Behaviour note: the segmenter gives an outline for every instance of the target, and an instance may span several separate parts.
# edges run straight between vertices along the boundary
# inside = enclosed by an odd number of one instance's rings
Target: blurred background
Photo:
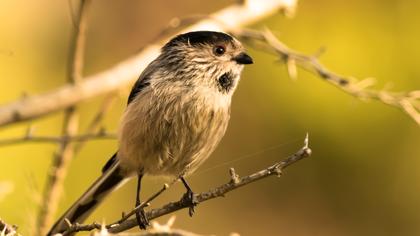
[[[230,193],[224,198],[216,199],[199,205],[193,218],[189,218],[186,210],[178,211],[175,227],[202,234],[228,235],[234,231],[243,236],[254,235],[323,236],[334,235],[420,235],[420,127],[400,111],[377,102],[364,102],[347,95],[313,75],[299,69],[297,82],[288,77],[285,66],[274,57],[249,48],[256,64],[246,68],[233,102],[231,122],[225,137],[213,155],[189,180],[194,190],[199,193],[229,180],[228,168],[234,167],[240,175],[250,174],[292,154],[302,146],[304,135],[309,132],[313,155],[286,170],[281,178],[271,177]],[[358,0],[348,1],[326,0],[299,0],[296,17],[290,19],[278,14],[250,27],[260,29],[265,26],[273,30],[280,39],[292,48],[311,54],[324,45],[328,50],[320,60],[334,71],[359,78],[376,77],[379,90],[388,84],[397,92],[420,89],[419,46],[420,0]],[[65,83],[69,38],[72,26],[68,1],[40,0],[36,1],[2,0],[0,4],[0,105],[18,99],[23,94],[39,94],[53,89]],[[196,1],[192,0],[172,1],[121,1],[101,0],[92,3],[86,49],[85,76],[105,69],[135,53],[145,44],[152,40],[172,18],[213,12],[235,1]],[[27,143],[20,145],[0,147],[0,217],[10,223],[19,225],[20,232],[27,235],[34,226],[37,207],[56,145]],[[59,215],[82,193],[99,174],[102,166],[118,147],[115,140],[90,142],[75,158],[71,165],[59,209]],[[107,199],[87,221],[112,222],[134,206],[135,181],[131,181]],[[34,122],[36,134],[55,135],[61,132],[62,113],[56,113]],[[126,103],[128,88],[123,91],[104,121],[106,129],[114,132]],[[98,97],[80,105],[81,131],[85,128],[103,97]],[[152,206],[157,207],[166,202],[178,199],[185,190],[178,184],[162,195]],[[25,132],[27,124],[19,124],[0,129],[0,138],[19,137]],[[147,196],[159,189],[166,180],[145,178],[142,195]],[[168,217],[157,220],[163,224]]]

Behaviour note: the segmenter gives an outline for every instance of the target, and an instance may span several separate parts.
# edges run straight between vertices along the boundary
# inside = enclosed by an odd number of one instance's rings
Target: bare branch
[[[370,88],[374,83],[373,78],[368,78],[361,80],[357,80],[353,77],[340,75],[330,70],[319,61],[319,53],[312,55],[307,55],[289,48],[275,37],[271,31],[267,30],[263,31],[259,31],[244,29],[234,30],[234,34],[238,37],[251,42],[257,43],[266,50],[278,56],[287,66],[289,76],[294,80],[297,76],[296,65],[304,69],[315,74],[341,90],[359,99],[364,100],[368,99],[380,101],[384,104],[400,109],[420,125],[420,90],[405,92],[391,92],[383,90],[377,90]]]
[[[38,216],[38,225],[36,235],[45,235],[49,228],[53,220],[54,215],[56,212],[62,192],[64,179],[65,179],[69,165],[74,155],[74,144],[65,139],[59,145],[59,151],[54,157],[51,171],[48,177],[43,199]],[[70,42],[71,42],[70,49],[68,82],[74,86],[76,86],[81,82],[82,76],[84,52],[85,38],[85,33],[87,26],[87,20],[88,12],[91,0],[81,0],[77,18],[77,26]],[[78,115],[75,106],[71,106],[65,110],[63,126],[63,136],[73,136],[77,134],[79,123]]]
[[[208,191],[196,195],[195,197],[198,203],[204,202],[215,198],[224,196],[228,193],[236,189],[273,175],[279,176],[284,169],[297,162],[311,155],[311,150],[308,145],[308,136],[306,136],[304,146],[294,154],[282,161],[270,166],[267,168],[247,176],[239,177],[234,171],[230,171],[231,175],[234,174],[235,180],[230,179],[228,182]],[[190,204],[183,199],[176,202],[171,202],[163,206],[163,207],[151,210],[146,213],[147,217],[151,220],[166,215],[184,208],[188,208]],[[108,231],[112,233],[116,233],[124,231],[137,226],[137,222],[136,219],[129,219],[124,221],[120,220],[114,223],[105,226]],[[68,230],[63,233],[63,235],[70,235],[73,233],[81,231],[90,231],[96,229],[100,229],[102,225],[95,223],[86,225],[74,224],[70,226]]]
[[[155,221],[151,222],[151,228],[146,231],[142,231],[131,233],[118,233],[114,234],[109,232],[106,228],[106,225],[102,224],[103,225],[95,224],[95,227],[98,227],[99,231],[95,231],[90,235],[97,236],[102,236],[106,235],[113,236],[118,236],[116,235],[125,236],[204,236],[202,235],[196,234],[194,233],[179,229],[175,229],[172,227],[175,221],[176,217],[177,216],[171,216],[167,222],[166,224],[159,224],[159,223]]]
[[[82,78],[84,61],[85,43],[86,39],[85,37],[87,29],[87,17],[89,12],[89,8],[92,0],[81,0],[77,18],[77,26],[74,33],[73,40],[71,40],[70,51],[70,55],[69,62],[70,62],[68,78],[70,83],[75,84],[79,83]]]
[[[102,233],[95,233],[91,235],[96,236],[105,236],[103,235],[112,236],[205,236],[203,235],[194,233],[179,229],[171,229],[167,230],[161,230],[143,231],[131,233],[119,233],[115,234],[109,233],[106,234]]]
[[[162,39],[155,44],[149,45],[136,55],[100,73],[87,77],[76,84],[69,84],[44,94],[34,96],[30,96],[4,105],[0,108],[0,126],[18,122],[28,120],[58,111],[99,95],[109,93],[125,87],[133,83],[140,73],[147,65],[151,61],[159,54],[161,45],[175,35],[174,34]],[[256,22],[277,12],[282,9],[293,9],[296,1],[290,0],[267,0],[263,1],[255,0],[249,0],[244,4],[235,4],[225,8],[194,24],[182,30],[182,32],[189,31],[204,30],[229,31],[242,26]]]
[[[99,140],[116,139],[117,135],[115,133],[99,132],[98,133],[92,134],[86,134],[71,136],[68,135],[64,136],[35,136],[31,135],[29,136],[27,135],[22,137],[7,139],[0,140],[0,146],[14,145],[19,144],[30,142],[43,143],[54,143],[54,144],[66,142],[84,142],[88,141]]]

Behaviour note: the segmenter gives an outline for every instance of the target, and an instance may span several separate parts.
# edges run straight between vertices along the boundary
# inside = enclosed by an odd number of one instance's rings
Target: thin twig
[[[137,212],[146,207],[150,205],[150,201],[151,202],[160,195],[166,190],[170,187],[169,186],[168,184],[164,184],[164,186],[157,192],[150,197],[144,202],[143,202],[132,210],[132,211],[127,214],[124,214],[122,218],[119,221],[119,223],[121,223],[128,219],[129,217],[133,215]]]
[[[205,236],[203,235],[194,233],[186,231],[187,230],[177,229],[171,229],[167,230],[159,230],[147,231],[143,231],[128,233],[119,233],[115,234],[109,233],[104,233],[96,232],[90,235],[95,236],[104,236],[102,235],[111,236]]]
[[[115,133],[99,132],[98,133],[90,134],[85,134],[72,136],[66,135],[68,136],[28,136],[6,139],[0,140],[0,146],[4,146],[11,145],[21,144],[29,142],[42,143],[52,143],[54,144],[66,142],[79,142],[77,143],[89,141],[98,140],[116,139],[117,135]]]
[[[306,136],[304,146],[298,151],[284,160],[268,167],[268,168],[262,170],[247,176],[240,177],[232,170],[230,170],[231,178],[228,182],[208,191],[196,195],[195,197],[198,203],[204,202],[215,198],[224,196],[228,193],[236,189],[273,175],[280,176],[283,170],[293,164],[311,155],[311,150],[308,145],[308,136]],[[150,220],[166,215],[184,208],[190,207],[190,203],[182,199],[176,202],[171,202],[160,208],[154,209],[147,212],[146,215]],[[108,231],[112,233],[116,233],[124,231],[134,227],[138,225],[136,219],[129,219],[122,222],[120,220],[114,223],[105,226]],[[81,231],[90,231],[96,229],[100,229],[101,225],[96,223],[84,225],[77,224],[70,225],[68,230],[66,230],[62,235],[70,235],[73,233]]]
[[[87,26],[87,19],[91,2],[91,0],[81,0],[76,20],[77,26],[75,27],[75,31],[71,41],[70,42],[70,55],[69,62],[70,62],[68,79],[70,83],[75,84],[79,83],[82,79],[84,60],[85,46]]]
[[[38,217],[38,222],[37,235],[45,235],[53,220],[54,215],[56,212],[63,188],[63,183],[66,176],[68,168],[74,153],[74,145],[67,140],[60,143],[59,149],[54,158],[51,171],[48,177],[43,200]],[[79,84],[82,78],[85,38],[85,33],[87,26],[87,20],[88,12],[91,0],[81,0],[77,18],[77,26],[70,42],[69,67],[68,82],[74,85]],[[63,126],[63,136],[72,136],[76,135],[78,128],[78,116],[75,106],[70,106],[65,112]]]
[[[166,224],[159,224],[159,223],[155,221],[151,222],[151,228],[146,231],[142,231],[130,233],[124,233],[110,234],[104,226],[102,228],[98,233],[93,234],[93,235],[97,235],[99,236],[101,232],[102,233],[106,232],[106,235],[123,236],[204,236],[184,230],[179,229],[175,229],[172,227],[175,221],[176,217],[177,216],[173,215],[169,219]]]
[[[107,234],[110,236],[205,236],[203,235],[194,233],[186,231],[187,230],[177,229],[169,229],[171,230],[158,231],[146,232],[128,233],[120,234],[122,233],[114,234]]]
[[[141,231],[129,233],[116,233],[114,234],[109,232],[104,224],[100,225],[94,222],[94,226],[99,230],[90,234],[93,236],[101,236],[105,235],[114,236],[166,236],[205,236],[203,235],[194,233],[184,230],[179,229],[175,229],[172,227],[175,221],[176,217],[177,216],[173,215],[169,219],[166,224],[159,224],[158,222],[154,221],[151,222],[151,228],[146,231]]]
[[[259,47],[269,51],[279,57],[287,66],[289,76],[294,80],[297,76],[296,65],[304,69],[315,74],[329,83],[343,91],[359,99],[364,100],[370,99],[379,101],[387,105],[400,109],[411,118],[420,126],[420,90],[405,92],[393,92],[382,90],[371,89],[374,82],[372,78],[367,78],[362,80],[358,80],[352,77],[341,75],[330,70],[319,61],[320,52],[313,55],[308,55],[289,48],[275,37],[273,33],[267,29],[263,31],[259,31],[246,29],[233,30],[233,32],[237,37],[250,42]]]

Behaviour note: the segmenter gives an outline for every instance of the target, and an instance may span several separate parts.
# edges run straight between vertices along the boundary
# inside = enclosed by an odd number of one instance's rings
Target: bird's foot
[[[142,210],[136,212],[136,218],[138,225],[141,230],[145,230],[150,224],[148,219],[145,213],[144,209],[140,209]]]
[[[199,202],[198,201],[196,196],[191,190],[187,190],[187,192],[183,195],[182,200],[184,202],[188,205],[189,205],[189,214],[191,218],[195,212],[195,206],[197,206]]]

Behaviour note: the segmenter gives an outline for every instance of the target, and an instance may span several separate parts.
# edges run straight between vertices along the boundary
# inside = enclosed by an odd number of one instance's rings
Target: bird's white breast
[[[129,172],[135,173],[141,170],[146,174],[157,175],[169,175],[176,176],[194,171],[213,151],[225,133],[228,124],[231,99],[230,94],[221,94],[217,90],[205,87],[192,89],[181,86],[174,86],[166,88],[151,86],[136,97],[132,103],[128,106],[122,119],[119,138],[120,144],[118,155],[122,167]]]

